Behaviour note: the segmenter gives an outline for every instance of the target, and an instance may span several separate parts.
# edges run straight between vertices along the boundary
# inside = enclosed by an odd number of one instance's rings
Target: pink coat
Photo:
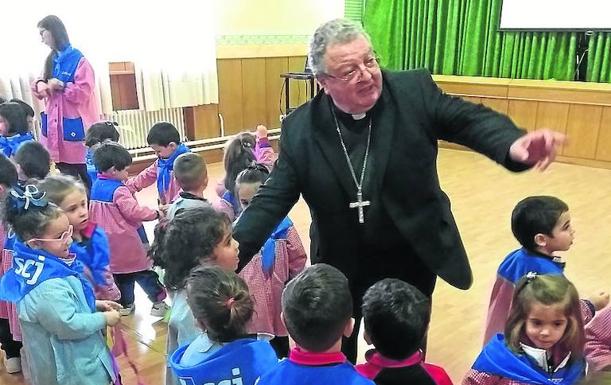
[[[611,307],[609,306],[597,313],[597,314],[589,324],[587,324],[585,330],[586,334],[585,355],[593,371],[600,371],[604,369],[609,370],[611,367]]]
[[[40,139],[41,143],[46,147],[53,161],[74,164],[84,164],[86,149],[84,142],[84,131],[82,135],[82,140],[74,141],[64,140],[63,118],[81,118],[86,131],[92,124],[100,120],[101,116],[95,96],[95,77],[93,69],[89,62],[83,57],[80,61],[74,75],[74,83],[66,83],[62,91],[55,91],[48,97],[37,92],[36,87],[36,80],[32,85],[32,92],[35,97],[45,102],[45,112],[48,116],[45,136],[44,128]]]
[[[90,202],[90,220],[103,228],[109,240],[110,252],[110,269],[113,274],[123,274],[147,270],[152,267],[152,262],[148,257],[142,241],[138,233],[143,221],[150,221],[158,218],[158,212],[149,208],[140,206],[130,190],[126,186],[122,185],[116,189],[112,195],[112,201],[97,200],[95,194],[96,186],[108,180],[102,173],[92,188],[92,194]]]
[[[255,309],[253,317],[246,328],[249,333],[268,333],[277,336],[287,336],[287,331],[280,318],[282,292],[287,282],[298,274],[304,269],[307,258],[306,252],[295,228],[291,226],[287,231],[286,239],[280,239],[276,241],[275,248],[276,258],[272,273],[269,277],[263,271],[262,267],[261,254],[257,254],[243,269],[239,274],[245,281],[249,287],[249,291],[255,302]]]
[[[129,189],[133,193],[140,191],[145,188],[157,183],[157,176],[158,162],[157,159],[154,163],[139,173],[138,175],[127,180],[125,184]],[[182,190],[175,178],[173,170],[171,173],[172,176],[167,191],[161,196],[159,198],[161,204],[171,204],[178,196]]]

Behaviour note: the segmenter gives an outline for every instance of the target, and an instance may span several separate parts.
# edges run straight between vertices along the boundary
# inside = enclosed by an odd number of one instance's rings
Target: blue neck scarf
[[[170,184],[171,176],[171,171],[173,171],[173,164],[175,159],[180,155],[184,153],[190,152],[190,149],[182,143],[176,147],[176,149],[169,157],[165,159],[159,158],[157,162],[158,169],[157,176],[157,187],[160,198],[168,189]]]
[[[95,301],[95,296],[92,288],[84,276],[83,271],[83,266],[77,259],[69,266],[57,257],[41,249],[32,249],[20,240],[16,240],[13,249],[13,263],[11,269],[5,273],[0,282],[0,299],[15,303],[20,302],[28,293],[46,280],[71,276],[78,278],[81,282],[86,299],[92,311],[96,312]]]
[[[275,229],[265,243],[262,249],[262,262],[263,270],[266,274],[270,274],[274,265],[276,256],[275,249],[275,245],[276,241],[282,239],[286,239],[287,233],[289,228],[293,226],[293,224],[289,218],[285,217],[281,223]]]
[[[28,132],[24,134],[18,134],[8,137],[0,136],[0,151],[8,158],[14,155],[22,144],[28,141],[33,141],[34,139],[32,133]]]
[[[64,83],[74,82],[74,76],[79,63],[83,55],[79,50],[75,49],[70,45],[68,45],[62,50],[57,52],[54,58],[53,77],[58,79]]]
[[[473,369],[479,371],[506,378],[519,382],[535,385],[572,385],[577,383],[583,376],[585,372],[585,363],[583,359],[569,363],[566,367],[560,369],[551,375],[540,368],[525,354],[516,354],[510,350],[506,343],[502,334],[496,334],[484,348],[473,365]]]
[[[110,261],[109,254],[110,254],[108,240],[104,232],[100,227],[96,225],[95,229],[92,233],[90,238],[81,242],[73,242],[70,247],[70,252],[75,254],[78,261],[88,267],[92,274],[94,280],[97,284],[101,285],[106,282],[105,273]]]
[[[541,274],[562,275],[565,267],[564,263],[556,261],[552,257],[537,253],[532,252],[524,248],[516,250],[506,257],[498,269],[498,274],[515,285],[525,275],[529,272],[534,272]]]

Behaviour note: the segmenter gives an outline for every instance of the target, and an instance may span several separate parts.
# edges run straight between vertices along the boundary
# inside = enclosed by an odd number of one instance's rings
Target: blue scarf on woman
[[[185,144],[181,143],[177,147],[175,151],[167,159],[159,158],[157,162],[157,187],[160,198],[168,190],[170,183],[171,177],[171,173],[173,170],[173,164],[176,158],[180,155],[191,151]]]
[[[83,55],[79,50],[75,49],[69,44],[63,49],[58,51],[54,58],[53,77],[56,78],[64,83],[70,82],[74,82],[74,74]]]
[[[78,278],[81,282],[86,300],[92,311],[96,311],[95,300],[95,296],[91,286],[84,276],[82,263],[75,259],[70,266],[56,256],[41,249],[32,249],[20,240],[16,240],[14,244],[13,253],[13,263],[11,269],[5,273],[0,282],[0,299],[15,303],[20,302],[28,293],[46,280],[71,276]]]

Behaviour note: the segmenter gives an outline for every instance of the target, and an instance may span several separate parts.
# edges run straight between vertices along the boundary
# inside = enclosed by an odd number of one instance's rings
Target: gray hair
[[[317,28],[312,37],[310,43],[310,49],[308,57],[308,64],[315,75],[322,74],[326,72],[324,57],[328,46],[340,43],[349,43],[362,36],[366,38],[368,42],[371,42],[370,37],[359,23],[346,19],[334,19],[323,24]]]

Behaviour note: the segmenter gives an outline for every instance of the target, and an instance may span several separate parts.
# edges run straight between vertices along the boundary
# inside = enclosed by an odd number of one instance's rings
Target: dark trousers
[[[74,177],[78,180],[80,179],[86,188],[87,191],[89,192],[91,188],[91,182],[88,175],[87,171],[87,167],[85,163],[81,164],[72,164],[59,162],[55,164],[60,173],[67,175],[70,175]]]
[[[278,336],[275,336],[270,342],[270,344],[275,351],[278,358],[280,359],[288,357],[289,351],[289,337],[287,336],[282,337]]]
[[[135,299],[133,295],[136,281],[147,295],[150,301],[154,303],[161,301],[167,296],[164,288],[160,281],[157,273],[151,270],[137,272],[124,274],[113,274],[117,286],[121,293],[121,298],[120,303],[124,308],[133,304]]]
[[[416,287],[425,295],[431,299],[436,281],[436,275],[418,258],[414,256],[414,253],[408,252],[404,249],[401,253],[387,253],[359,261],[359,273],[356,278],[351,283],[351,290],[353,298],[353,315],[355,319],[355,324],[354,331],[350,337],[343,339],[342,351],[352,363],[356,363],[357,356],[358,338],[359,330],[362,317],[361,308],[363,296],[368,288],[378,281],[385,278],[397,278],[409,283]],[[422,344],[422,348],[426,349],[426,336]]]
[[[20,357],[20,350],[22,346],[22,343],[14,340],[9,327],[9,323],[8,319],[4,319],[0,318],[0,343],[2,350],[4,350],[7,359],[10,358]]]

